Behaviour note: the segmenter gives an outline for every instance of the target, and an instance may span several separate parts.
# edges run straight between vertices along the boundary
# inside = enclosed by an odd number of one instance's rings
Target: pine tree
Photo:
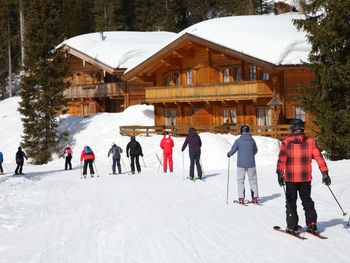
[[[330,159],[337,160],[350,157],[350,64],[349,60],[350,56],[350,28],[349,24],[350,10],[350,1],[324,0],[315,0],[310,6],[305,20],[297,20],[296,24],[299,29],[304,29],[307,33],[308,39],[312,46],[312,49],[309,55],[310,65],[311,69],[315,72],[315,79],[309,87],[303,87],[300,102],[303,107],[315,117],[315,122],[320,129],[319,134],[319,143],[322,149],[326,151]]]
[[[95,31],[116,31],[125,28],[124,22],[123,21],[124,17],[122,13],[122,2],[119,0],[94,0],[94,9]]]
[[[64,54],[59,51],[54,51],[55,46],[61,42],[63,38],[61,23],[60,9],[58,1],[52,0],[30,0],[27,12],[25,44],[26,51],[25,64],[25,75],[22,79],[21,100],[19,108],[20,113],[23,115],[22,119],[24,130],[23,141],[22,145],[34,164],[43,164],[48,162],[51,158],[51,154],[57,149],[59,141],[60,135],[58,131],[58,118],[60,113],[63,112],[66,102],[63,93],[68,84],[63,81],[67,74],[67,65]]]

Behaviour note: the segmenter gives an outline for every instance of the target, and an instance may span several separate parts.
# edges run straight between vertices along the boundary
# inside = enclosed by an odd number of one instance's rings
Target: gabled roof
[[[311,45],[307,41],[305,32],[298,31],[293,24],[293,19],[304,19],[303,15],[292,13],[289,14],[277,15],[241,16],[235,16],[219,18],[204,21],[194,25],[184,30],[171,39],[158,50],[142,61],[134,67],[129,67],[126,71],[126,80],[130,76],[136,73],[139,69],[143,68],[161,54],[175,46],[185,37],[195,39],[196,42],[200,41],[205,45],[212,45],[215,49],[219,49],[224,53],[230,53],[241,57],[245,57],[249,60],[253,59],[273,66],[286,65],[298,65],[308,61],[308,55],[311,49]]]
[[[57,48],[63,48],[67,49],[69,53],[82,59],[87,61],[92,64],[98,66],[111,73],[119,69],[125,70],[129,67],[133,67],[160,47],[163,43],[176,35],[175,33],[167,32],[140,32],[118,31],[112,31],[110,32],[103,32],[103,41],[101,33],[92,33],[76,36],[62,42]]]

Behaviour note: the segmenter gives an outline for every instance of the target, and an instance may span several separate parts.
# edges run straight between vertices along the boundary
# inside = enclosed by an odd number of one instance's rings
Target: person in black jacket
[[[136,167],[139,174],[141,171],[141,167],[139,161],[139,156],[143,157],[142,148],[139,142],[137,140],[136,142],[135,136],[132,136],[129,143],[127,144],[126,151],[127,157],[131,159],[130,166],[131,164],[131,170],[132,174],[135,174],[135,160],[136,162]]]
[[[24,157],[27,161],[28,159],[25,153],[26,152],[23,152],[21,147],[18,147],[18,150],[16,154],[16,160],[17,166],[15,170],[15,174],[17,175],[19,174],[23,174],[22,172],[24,161]]]
[[[198,175],[198,179],[202,179],[202,171],[200,163],[201,149],[202,143],[199,135],[197,134],[195,129],[191,127],[190,129],[189,127],[189,133],[185,140],[183,145],[181,151],[184,151],[188,144],[189,146],[190,167],[189,175],[191,180],[195,179],[194,178],[194,163],[196,163],[196,166]]]

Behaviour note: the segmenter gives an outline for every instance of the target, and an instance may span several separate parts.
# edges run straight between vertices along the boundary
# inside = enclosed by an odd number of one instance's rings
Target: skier
[[[139,142],[137,140],[136,142],[135,136],[131,136],[130,142],[127,144],[126,151],[127,157],[131,159],[130,166],[131,164],[131,170],[132,174],[135,174],[135,161],[136,163],[136,167],[139,174],[141,171],[141,167],[139,161],[139,156],[143,157],[142,148]]]
[[[172,149],[174,146],[174,142],[172,138],[170,136],[168,131],[166,131],[164,132],[164,136],[162,139],[160,143],[160,146],[163,150],[163,167],[165,174],[167,171],[167,167],[169,162],[169,166],[170,172],[173,172],[173,164],[172,153]]]
[[[71,165],[72,153],[73,153],[71,149],[69,144],[67,144],[65,149],[64,152],[63,156],[65,157],[65,170],[67,170],[69,166],[69,171],[70,170],[72,170],[72,163]]]
[[[297,194],[299,193],[305,213],[307,231],[317,235],[317,215],[311,195],[312,168],[311,163],[313,158],[317,162],[323,178],[323,183],[328,186],[331,184],[331,180],[328,174],[328,168],[324,159],[314,139],[308,137],[304,132],[304,122],[299,119],[295,119],[290,122],[291,134],[282,142],[278,157],[277,168],[276,172],[278,177],[278,182],[281,187],[286,185],[286,213],[287,231],[292,234],[298,234],[298,218],[296,202],[297,202]]]
[[[227,154],[228,159],[238,151],[237,162],[237,183],[239,199],[238,200],[239,203],[244,204],[245,200],[245,175],[247,174],[251,191],[252,203],[259,204],[258,186],[255,159],[255,155],[257,154],[258,150],[256,143],[249,131],[250,131],[249,125],[242,125],[240,128],[240,138],[236,139],[230,150]]]
[[[3,174],[3,169],[2,165],[3,161],[3,155],[1,151],[0,152],[0,174]]]
[[[201,149],[202,144],[200,136],[196,133],[196,130],[192,127],[190,128],[189,129],[189,133],[185,140],[181,150],[183,152],[187,146],[188,144],[189,146],[190,167],[189,175],[191,180],[195,179],[194,178],[194,165],[196,162],[196,166],[198,175],[198,179],[202,180],[202,171],[200,163]]]
[[[95,159],[95,156],[92,150],[89,146],[85,146],[81,153],[80,162],[81,162],[81,164],[84,159],[83,174],[84,178],[86,178],[87,172],[87,167],[89,164],[90,173],[91,177],[94,177],[94,174],[93,163]]]
[[[24,161],[24,157],[27,161],[28,159],[25,153],[26,152],[23,152],[21,147],[18,147],[18,151],[17,151],[15,159],[16,159],[17,166],[15,170],[15,175],[22,174],[23,174],[22,172]]]
[[[116,164],[118,168],[118,173],[121,174],[121,168],[120,161],[121,155],[119,155],[123,152],[122,149],[113,142],[111,148],[108,152],[108,158],[112,153],[112,161],[113,159],[112,169],[113,175],[116,175]]]

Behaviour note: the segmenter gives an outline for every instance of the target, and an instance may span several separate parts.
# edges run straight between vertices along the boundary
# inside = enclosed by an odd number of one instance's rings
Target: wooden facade
[[[182,36],[130,71],[123,76],[124,80],[151,83],[152,87],[146,88],[145,95],[146,102],[153,104],[155,108],[155,125],[172,126],[176,125],[193,126],[213,126],[229,125],[238,126],[242,124],[247,124],[253,126],[268,126],[286,123],[291,119],[298,117],[305,120],[307,129],[311,128],[312,123],[309,115],[298,106],[297,97],[300,87],[307,84],[314,78],[311,71],[299,65],[289,66],[279,66],[257,59],[186,33]],[[274,98],[278,99],[282,105],[271,106],[269,103]]]
[[[81,116],[85,116],[92,115],[99,112],[118,112],[123,111],[127,106],[143,103],[145,100],[145,87],[148,84],[142,83],[141,85],[137,82],[131,81],[127,83],[121,77],[125,70],[126,69],[113,69],[88,57],[81,53],[71,49],[69,49],[69,68],[71,75],[66,81],[70,83],[70,87],[64,92],[64,94],[68,101],[68,112],[70,115]]]

